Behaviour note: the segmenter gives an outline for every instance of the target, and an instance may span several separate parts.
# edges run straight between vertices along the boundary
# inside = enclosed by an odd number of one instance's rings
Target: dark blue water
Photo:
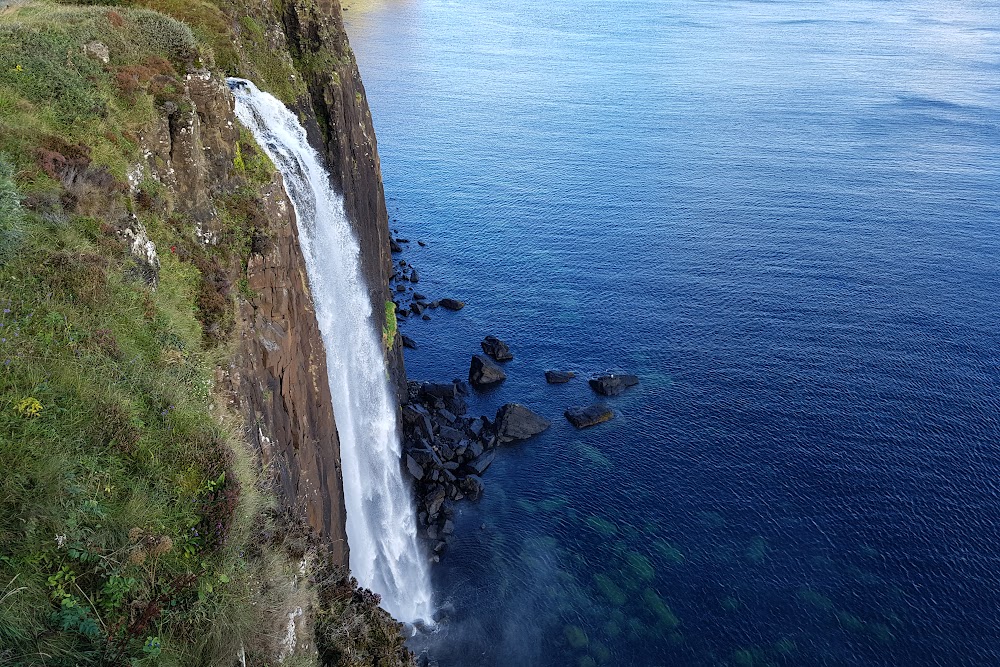
[[[400,325],[421,347],[406,356],[410,377],[441,380],[464,376],[481,337],[492,332],[509,342],[516,355],[502,388],[477,400],[472,412],[490,414],[506,400],[526,402],[555,423],[544,436],[505,451],[488,473],[483,501],[461,506],[457,541],[434,572],[438,598],[454,610],[430,646],[443,665],[899,665],[1000,665],[1000,1],[778,1],[412,0],[351,6],[347,21],[373,110],[390,212],[401,235],[428,242],[405,253],[422,275],[419,292],[467,300],[466,309]],[[584,377],[610,368],[636,372],[643,383],[611,402],[617,414],[611,423],[578,433],[561,416],[565,407],[594,400]],[[543,369],[573,369],[583,376],[564,386],[546,386]]]

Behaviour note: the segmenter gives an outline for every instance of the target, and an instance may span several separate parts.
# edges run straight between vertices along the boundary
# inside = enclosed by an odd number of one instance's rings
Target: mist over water
[[[296,212],[301,247],[306,260],[310,286],[327,355],[328,372],[341,451],[351,571],[361,585],[382,595],[382,606],[399,620],[409,622],[432,618],[431,593],[426,557],[418,544],[411,490],[400,475],[400,447],[396,424],[396,407],[388,383],[386,366],[360,269],[360,247],[345,213],[341,196],[331,189],[328,176],[296,116],[277,99],[244,80],[230,79],[237,115],[279,169]]]
[[[419,293],[467,301],[463,311],[406,319],[399,327],[420,346],[405,353],[408,376],[424,380],[463,378],[484,334],[501,336],[514,351],[503,386],[470,400],[471,414],[492,415],[504,401],[522,401],[554,422],[543,436],[499,452],[478,504],[458,503],[455,542],[431,573],[437,597],[450,612],[434,646],[444,666],[537,665],[920,667],[1000,664],[1000,123],[1000,3],[995,0],[620,0],[362,0],[344,14],[373,113],[392,226],[414,242],[401,257],[420,271]],[[643,383],[609,402],[618,414],[609,423],[578,433],[561,417],[564,409],[596,400],[583,379],[606,368],[635,372]],[[545,385],[546,368],[575,370],[582,376],[564,386]]]

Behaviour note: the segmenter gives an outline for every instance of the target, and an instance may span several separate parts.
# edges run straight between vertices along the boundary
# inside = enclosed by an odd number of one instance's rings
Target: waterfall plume
[[[329,176],[297,118],[282,102],[243,79],[228,79],[236,99],[236,113],[280,171],[295,210],[314,303],[327,354],[328,375],[340,441],[351,571],[361,584],[382,596],[382,606],[400,621],[431,620],[431,589],[427,562],[418,543],[414,507],[410,489],[402,476],[395,401],[390,390],[385,360],[360,266],[361,250],[344,209],[342,196],[330,188]]]

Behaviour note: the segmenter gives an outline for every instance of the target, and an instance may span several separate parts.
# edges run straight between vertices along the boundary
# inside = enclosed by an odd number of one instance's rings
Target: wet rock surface
[[[545,377],[548,384],[560,384],[567,383],[576,376],[576,373],[572,371],[545,370]]]
[[[486,486],[482,478],[496,458],[496,451],[499,444],[528,438],[547,429],[550,423],[520,404],[509,404],[502,407],[493,420],[485,416],[469,417],[465,400],[470,390],[468,384],[458,379],[448,383],[428,383],[408,382],[407,402],[401,409],[403,440],[402,468],[413,480],[420,532],[427,541],[433,562],[441,558],[454,531],[454,503],[464,499],[479,500]]]
[[[629,374],[607,374],[589,380],[589,384],[593,390],[599,394],[607,396],[613,396],[621,394],[628,388],[636,385],[640,382],[637,376]]]
[[[440,307],[444,308],[448,310],[455,311],[461,310],[465,306],[465,302],[457,300],[450,298],[445,298],[438,301]]]
[[[504,381],[507,377],[504,370],[482,355],[474,355],[471,361],[469,375],[469,381],[473,387],[480,389],[494,386]]]
[[[480,344],[484,353],[496,361],[502,362],[512,360],[514,357],[507,344],[495,336],[487,335]]]
[[[551,426],[551,422],[537,414],[522,404],[516,403],[509,403],[504,405],[498,410],[496,428],[497,437],[500,442],[509,442],[526,439],[545,431]]]
[[[564,414],[568,421],[575,427],[579,429],[591,427],[609,420],[615,415],[609,406],[600,403],[588,406],[568,408]]]

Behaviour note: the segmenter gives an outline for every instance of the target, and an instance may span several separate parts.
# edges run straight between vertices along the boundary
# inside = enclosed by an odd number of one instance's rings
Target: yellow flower
[[[37,417],[43,409],[43,407],[39,400],[33,397],[26,397],[19,401],[15,406],[15,410],[23,417]]]
[[[23,72],[24,70],[23,66],[19,64],[17,64],[13,69],[13,71],[18,72]]]

